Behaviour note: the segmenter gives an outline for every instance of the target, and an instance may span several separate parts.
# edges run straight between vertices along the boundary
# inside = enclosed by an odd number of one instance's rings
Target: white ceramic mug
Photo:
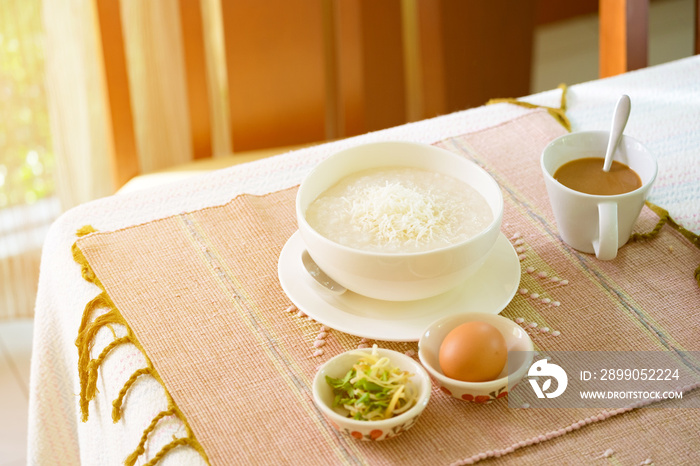
[[[638,174],[642,182],[641,187],[630,192],[616,195],[592,195],[570,189],[554,179],[554,175],[557,169],[566,163],[580,158],[593,157],[604,158],[609,136],[608,131],[588,131],[566,134],[554,140],[546,146],[541,157],[541,165],[548,194],[560,235],[563,241],[581,252],[594,253],[599,260],[610,260],[616,257],[618,249],[627,242],[657,173],[657,162],[648,149],[640,142],[629,136],[623,136],[614,157],[615,160],[628,166]]]

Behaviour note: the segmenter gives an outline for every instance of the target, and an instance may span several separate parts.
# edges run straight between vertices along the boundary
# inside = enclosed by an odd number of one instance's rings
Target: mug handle
[[[598,238],[593,241],[593,245],[595,252],[597,258],[601,260],[610,260],[615,258],[618,250],[618,233],[617,204],[614,202],[602,202],[598,204],[599,226]]]

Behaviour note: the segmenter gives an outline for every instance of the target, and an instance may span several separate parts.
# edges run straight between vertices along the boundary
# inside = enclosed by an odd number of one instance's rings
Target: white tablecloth
[[[111,401],[134,370],[143,366],[143,358],[138,350],[126,344],[110,352],[100,371],[97,399],[90,404],[90,417],[87,423],[80,422],[78,402],[79,385],[75,341],[84,306],[97,294],[96,288],[82,279],[71,255],[76,229],[89,223],[98,230],[108,231],[187,211],[225,203],[239,193],[263,194],[299,184],[307,172],[321,160],[337,150],[362,143],[385,140],[402,140],[431,143],[456,135],[485,128],[530,111],[510,104],[498,104],[477,108],[290,153],[206,174],[173,184],[102,199],[75,208],[61,216],[52,226],[44,247],[36,310],[33,356],[31,365],[28,464],[106,465],[121,464],[138,443],[143,431],[155,414],[166,408],[162,389],[156,381],[136,384],[125,399],[128,414],[115,424],[111,418]],[[568,114],[574,130],[608,129],[615,103],[622,93],[631,96],[632,110],[626,133],[644,142],[659,159],[659,175],[648,200],[668,210],[674,219],[689,230],[700,233],[700,55],[612,78],[571,86],[567,92]],[[183,428],[176,422],[162,422],[154,433],[145,456],[151,456]],[[200,464],[201,460],[198,454],[187,448],[179,448],[167,455],[162,464]],[[530,103],[559,107],[560,90],[553,90],[524,98]],[[104,346],[111,336],[105,334],[97,346]]]

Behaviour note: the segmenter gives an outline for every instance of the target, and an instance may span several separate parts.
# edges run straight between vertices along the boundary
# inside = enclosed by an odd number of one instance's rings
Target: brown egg
[[[439,364],[444,374],[448,377],[462,381],[475,382],[489,381],[496,379],[505,366],[507,359],[507,348],[505,340],[501,333],[493,326],[487,323],[474,321],[461,324],[448,333],[441,345],[439,353]]]

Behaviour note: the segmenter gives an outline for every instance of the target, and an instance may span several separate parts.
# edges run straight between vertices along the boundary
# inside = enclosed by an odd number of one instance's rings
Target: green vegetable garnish
[[[415,388],[409,379],[413,374],[406,371],[402,371],[396,367],[389,367],[390,360],[385,357],[381,358],[377,357],[377,348],[375,344],[371,354],[362,353],[360,358],[346,374],[343,378],[333,378],[326,375],[326,381],[332,387],[334,395],[333,407],[344,407],[348,412],[348,417],[359,420],[375,420],[386,419],[404,412],[410,408],[416,403],[417,395]]]

